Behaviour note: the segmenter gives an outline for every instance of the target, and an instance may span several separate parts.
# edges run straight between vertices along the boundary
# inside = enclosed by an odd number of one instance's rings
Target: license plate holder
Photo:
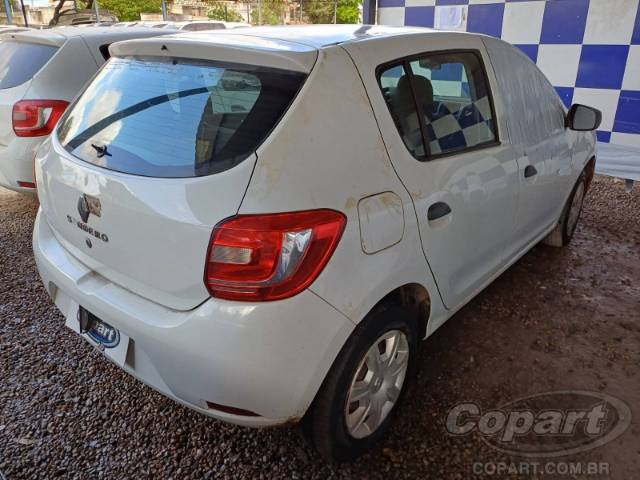
[[[118,365],[122,367],[125,363],[129,345],[129,338],[117,329],[93,314],[81,306],[78,306],[74,331],[78,332],[94,346]]]

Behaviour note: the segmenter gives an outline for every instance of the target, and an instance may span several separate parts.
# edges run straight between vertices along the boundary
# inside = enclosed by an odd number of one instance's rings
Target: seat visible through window
[[[486,79],[478,57],[472,52],[430,55],[392,68],[382,73],[380,80],[389,107],[405,142],[415,156],[422,150],[416,144],[416,135],[424,135],[425,141],[428,145],[427,152],[431,156],[463,150],[492,142],[496,140],[494,119]],[[402,73],[394,83],[390,79],[388,73],[400,68]],[[416,105],[422,118],[416,115]]]

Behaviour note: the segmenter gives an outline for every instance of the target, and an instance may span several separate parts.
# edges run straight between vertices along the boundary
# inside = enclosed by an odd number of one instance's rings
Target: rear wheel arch
[[[393,416],[402,402],[414,374],[417,359],[415,354],[417,350],[420,337],[410,312],[395,300],[385,300],[377,303],[354,329],[339,353],[323,381],[313,401],[300,422],[302,432],[308,443],[316,449],[324,459],[332,462],[350,460],[368,450],[381,440],[390,425]],[[349,430],[349,422],[351,393],[362,364],[368,356],[367,350],[371,351],[380,339],[380,334],[403,335],[408,354],[408,362],[395,398],[395,402],[372,431],[364,437],[356,436]],[[372,383],[374,390],[370,391],[374,396],[387,380],[385,374],[378,383],[375,372]],[[369,412],[365,410],[363,420],[367,420]]]
[[[410,313],[410,319],[415,325],[419,340],[426,338],[428,328],[428,324],[432,314],[432,297],[426,287],[419,283],[415,282],[410,282],[399,286],[390,291],[371,307],[358,323],[358,325],[374,312],[385,308],[389,305],[395,305],[403,308]],[[346,345],[355,332],[352,332],[345,341]],[[333,360],[332,366],[336,361],[339,354]],[[308,411],[312,409],[311,404]]]
[[[391,303],[402,307],[412,314],[412,319],[416,324],[417,329],[420,339],[426,338],[427,333],[428,323],[431,317],[432,309],[432,297],[427,289],[420,283],[411,282],[399,286],[393,289],[377,302],[370,310],[370,312],[384,304]]]

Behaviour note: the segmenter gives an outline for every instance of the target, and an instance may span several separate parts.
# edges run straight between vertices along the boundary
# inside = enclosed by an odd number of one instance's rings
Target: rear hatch
[[[13,105],[22,99],[28,90],[32,79],[55,54],[58,50],[58,46],[15,41],[8,35],[4,35],[0,45],[0,149],[7,146],[14,137],[12,125],[12,115]]]
[[[111,59],[61,120],[48,155],[39,161],[41,169],[38,185],[44,215],[63,246],[98,274],[150,300],[176,310],[190,310],[210,297],[203,282],[206,254],[213,226],[220,221],[237,213],[250,179],[256,159],[255,150],[279,121],[306,78],[305,71],[268,67],[269,52],[262,53],[262,65],[206,59],[185,58],[187,50],[178,56],[157,55],[168,50],[174,54],[181,49],[165,37],[152,51],[155,55],[127,55]]]

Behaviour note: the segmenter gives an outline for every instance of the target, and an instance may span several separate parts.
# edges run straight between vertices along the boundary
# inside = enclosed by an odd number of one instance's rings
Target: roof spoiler
[[[318,50],[310,46],[283,40],[254,37],[247,35],[227,35],[215,33],[204,32],[192,34],[182,34],[150,38],[129,40],[112,44],[109,49],[110,54],[117,57],[132,56],[152,56],[186,58],[201,60],[214,60],[248,64],[308,73],[312,70],[318,55]]]

